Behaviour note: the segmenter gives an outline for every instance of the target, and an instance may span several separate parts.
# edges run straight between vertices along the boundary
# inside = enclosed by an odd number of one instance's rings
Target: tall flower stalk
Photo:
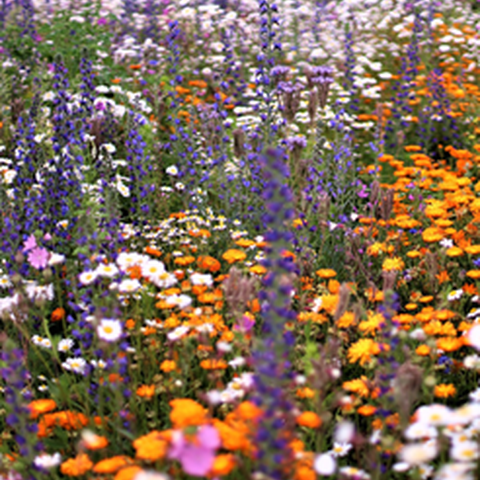
[[[257,437],[259,470],[269,478],[276,479],[288,478],[288,467],[292,454],[289,449],[292,432],[291,418],[288,413],[292,408],[286,394],[287,386],[290,381],[288,354],[294,341],[285,330],[285,324],[295,319],[295,313],[291,310],[292,276],[296,268],[291,258],[283,255],[292,243],[293,237],[288,225],[293,221],[292,194],[287,183],[289,173],[282,150],[269,150],[259,158],[265,182],[265,188],[262,195],[265,205],[265,209],[262,220],[266,228],[265,239],[269,245],[264,265],[269,271],[263,281],[263,290],[259,293],[262,304],[262,321],[261,331],[254,354],[256,395],[255,401],[263,410]]]

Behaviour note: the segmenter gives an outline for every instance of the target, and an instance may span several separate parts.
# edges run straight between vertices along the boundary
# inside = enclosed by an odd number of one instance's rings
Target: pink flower
[[[180,462],[185,473],[189,475],[201,477],[206,475],[212,468],[215,457],[215,453],[221,444],[218,432],[213,426],[206,425],[199,428],[195,437],[192,441],[189,441],[181,431],[177,432],[172,441],[172,447],[169,453],[169,458],[175,459]]]
[[[23,252],[26,252],[35,248],[37,245],[35,236],[32,233],[25,242],[23,246]]]
[[[48,251],[44,248],[38,247],[34,247],[36,248],[31,249],[28,255],[28,263],[36,269],[41,269],[45,268],[48,264],[48,260],[50,255]]]

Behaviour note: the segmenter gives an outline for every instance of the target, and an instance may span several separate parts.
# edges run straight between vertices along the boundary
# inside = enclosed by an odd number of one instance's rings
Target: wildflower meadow
[[[160,480],[421,480],[479,480],[480,472],[480,1],[470,0],[2,0],[0,12],[0,480]]]

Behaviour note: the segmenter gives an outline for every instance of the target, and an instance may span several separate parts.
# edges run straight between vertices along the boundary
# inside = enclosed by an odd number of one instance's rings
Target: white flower
[[[118,286],[118,288],[119,292],[124,293],[133,293],[137,291],[137,290],[141,288],[141,286],[140,282],[136,279],[123,279]]]
[[[480,325],[474,325],[469,331],[467,335],[469,342],[469,344],[473,347],[478,350],[480,350]]]
[[[102,145],[108,153],[112,154],[116,152],[116,148],[113,144],[109,143],[107,143]]]
[[[12,285],[7,275],[2,275],[0,278],[0,288],[10,288]]]
[[[444,248],[449,248],[453,247],[453,240],[444,238],[438,243]]]
[[[35,466],[43,470],[48,470],[53,468],[57,466],[61,463],[61,456],[58,452],[51,455],[43,453],[35,457],[34,462]]]
[[[103,277],[112,278],[116,276],[119,272],[119,271],[116,265],[112,263],[108,263],[110,264],[100,264],[95,270],[96,274]]]
[[[192,273],[194,274],[190,275],[190,279],[193,285],[205,285],[209,287],[213,286],[213,279],[212,275],[208,274]]]
[[[40,346],[44,347],[45,348],[49,349],[53,346],[52,345],[51,341],[47,338],[42,338],[40,342]]]
[[[474,402],[479,402],[480,404],[480,388],[477,388],[477,389],[470,393],[469,395],[470,399]]]
[[[107,342],[114,342],[120,339],[122,332],[122,326],[120,321],[115,319],[102,319],[99,324],[97,328],[97,333],[99,338]]]
[[[417,420],[419,423],[426,424],[434,426],[444,426],[449,424],[453,414],[452,410],[446,406],[439,404],[433,404],[420,407],[417,411]]]
[[[187,326],[181,326],[176,328],[172,331],[167,334],[167,338],[171,341],[175,341],[179,339],[188,332],[190,328]]]
[[[331,452],[333,456],[337,457],[341,457],[346,456],[351,449],[352,448],[352,444],[348,443],[342,443],[334,442],[334,446]]]
[[[165,272],[165,268],[163,263],[157,260],[149,260],[141,265],[141,270],[142,276],[146,277],[148,280],[153,281],[152,279],[158,277]]]
[[[123,182],[119,181],[116,184],[116,188],[119,193],[125,198],[129,198],[130,196],[130,191],[129,187],[124,184]]]
[[[362,470],[355,467],[347,466],[339,469],[340,473],[345,476],[354,478],[356,480],[366,480],[370,478],[370,477],[367,473]]]
[[[177,176],[178,174],[178,169],[175,165],[171,165],[166,169],[166,173],[172,176]]]
[[[431,440],[427,442],[407,444],[400,450],[399,454],[400,460],[407,463],[410,465],[414,466],[430,462],[432,460],[437,456],[438,450],[436,441]]]
[[[462,289],[457,289],[459,290],[454,290],[449,293],[447,297],[448,301],[454,301],[460,299],[464,293]]]
[[[332,455],[328,453],[324,453],[316,457],[314,463],[313,468],[319,475],[328,476],[332,475],[336,470],[336,462]]]
[[[469,462],[477,460],[479,456],[479,450],[478,443],[473,441],[464,441],[460,442],[455,442],[450,451],[450,455],[453,460],[463,462]]]
[[[149,278],[151,282],[155,284],[157,287],[162,288],[169,288],[174,285],[178,282],[177,278],[174,274],[164,271],[164,272],[157,275]]]
[[[58,264],[64,263],[65,259],[65,256],[60,254],[55,253],[51,253],[48,261],[48,265],[50,266],[54,266]]]
[[[415,422],[407,427],[404,433],[405,438],[409,440],[418,440],[426,438],[436,438],[438,434],[436,428],[426,424],[419,422]]]
[[[169,480],[169,476],[163,473],[152,471],[144,470],[139,472],[133,477],[133,480]]]
[[[335,442],[340,443],[344,443],[348,444],[353,440],[355,433],[355,427],[353,423],[349,421],[343,421],[337,425],[335,429],[333,437]]]
[[[97,361],[96,360],[92,360],[90,361],[91,365],[95,368],[104,369],[107,365],[105,361],[101,359]]]
[[[134,252],[130,253],[126,252],[121,252],[118,256],[116,261],[122,271],[126,272],[128,268],[139,265],[141,265],[149,259],[145,256]]]
[[[73,347],[74,343],[75,342],[71,339],[63,339],[58,343],[57,350],[60,352],[68,352]]]
[[[88,285],[94,282],[98,276],[97,272],[95,271],[84,271],[79,275],[79,279],[80,283],[84,285]]]
[[[169,305],[173,305],[176,306],[181,309],[185,309],[191,305],[192,301],[191,297],[188,296],[184,294],[180,294],[182,295],[174,295],[168,296],[165,300]]]
[[[233,368],[237,368],[245,365],[246,363],[246,361],[244,357],[239,356],[229,361],[228,364]]]
[[[67,370],[80,374],[84,375],[87,364],[87,363],[83,358],[79,357],[73,357],[75,358],[70,358],[66,360],[66,361],[62,363],[62,367]]]

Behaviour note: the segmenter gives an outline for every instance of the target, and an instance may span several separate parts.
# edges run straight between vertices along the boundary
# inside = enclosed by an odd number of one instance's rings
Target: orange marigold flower
[[[139,397],[151,399],[155,394],[155,385],[141,385],[141,386],[137,388],[136,393]]]
[[[311,411],[306,411],[308,412],[304,412],[296,418],[296,421],[298,425],[310,428],[318,428],[321,426],[322,422],[320,418],[316,413]]]
[[[357,411],[358,414],[364,416],[370,416],[374,415],[376,411],[376,407],[375,407],[371,405],[365,405],[358,408]]]
[[[177,367],[177,365],[175,361],[173,360],[164,360],[160,366],[160,369],[166,373],[168,373],[175,370]]]
[[[456,246],[452,246],[446,250],[446,255],[453,258],[456,257],[462,256],[464,253],[462,249]]]
[[[363,376],[362,377],[349,381],[347,381],[342,384],[342,388],[347,391],[351,392],[356,393],[362,397],[368,397],[370,394],[370,389],[367,383],[368,381],[367,377]]]
[[[425,229],[423,233],[422,234],[422,238],[424,242],[431,243],[437,242],[443,239],[444,237],[444,233],[439,229],[435,227],[430,227],[426,229]]]
[[[141,467],[133,465],[123,468],[115,475],[114,480],[134,480],[137,475],[141,472],[143,471]]]
[[[332,269],[324,268],[325,269],[320,269],[316,271],[316,273],[320,278],[325,279],[329,279],[334,277],[337,275],[336,271]]]
[[[29,403],[28,407],[30,411],[30,418],[35,419],[42,414],[47,413],[57,408],[56,402],[52,399],[37,399],[39,400],[34,400]]]
[[[69,476],[80,476],[92,469],[93,463],[85,453],[81,453],[72,459],[69,459],[61,464],[60,469],[62,474]]]
[[[167,453],[171,432],[167,431],[162,432],[154,430],[148,434],[138,438],[132,443],[136,451],[136,458],[143,460],[154,462],[163,459]]]
[[[96,464],[93,468],[93,472],[103,474],[110,474],[115,473],[122,468],[132,463],[132,459],[126,456],[120,455],[102,460]]]
[[[170,419],[175,428],[183,428],[189,426],[196,426],[204,424],[207,418],[207,410],[194,400],[183,398],[178,398],[170,401],[170,405],[172,408],[170,415]]]
[[[456,389],[454,385],[452,384],[440,384],[436,386],[435,385],[434,394],[435,396],[439,398],[447,398],[455,395],[456,393]]]
[[[463,346],[463,341],[461,338],[451,337],[442,337],[437,340],[437,348],[446,352],[452,352],[457,350]]]
[[[51,316],[51,320],[54,322],[61,321],[64,317],[65,319],[65,309],[58,307],[52,312]]]
[[[242,428],[244,422],[233,422],[233,425],[229,425],[226,421],[221,421],[214,418],[214,425],[218,432],[220,436],[222,442],[222,446],[224,449],[233,451],[238,450],[243,450],[248,448],[249,443],[246,434],[245,428],[246,427]]]
[[[426,356],[430,355],[431,351],[430,347],[427,345],[424,344],[420,345],[416,348],[415,353],[420,356]]]
[[[220,270],[221,266],[220,262],[216,259],[214,257],[208,256],[200,256],[197,260],[197,264],[201,269],[210,271],[210,272],[214,273]]]
[[[205,359],[200,362],[200,367],[206,370],[225,369],[229,366],[228,365],[223,359]]]
[[[308,387],[303,387],[305,388],[299,388],[296,393],[296,396],[300,398],[313,398],[315,394],[313,390],[312,389]]]
[[[340,328],[345,329],[350,327],[356,323],[356,318],[354,312],[347,311],[336,321],[336,325]]]
[[[313,469],[310,465],[309,465],[302,464],[297,467],[295,471],[294,480],[315,480],[317,479],[317,475]]]
[[[162,252],[156,248],[151,246],[147,246],[146,248],[145,246],[145,252],[153,256],[160,257],[162,254]]]
[[[228,249],[222,256],[222,258],[228,262],[230,264],[237,262],[244,261],[247,257],[247,256],[245,252],[237,249]]]
[[[422,147],[417,145],[408,145],[404,147],[405,151],[410,153],[411,152],[420,152],[422,149]]]
[[[262,414],[262,410],[253,403],[249,401],[244,401],[236,407],[235,411],[241,419],[246,420],[254,420],[259,418]]]
[[[195,260],[196,259],[192,256],[180,256],[182,257],[177,257],[174,261],[175,264],[182,266],[186,266],[194,262]]]
[[[256,275],[260,276],[264,275],[267,271],[267,270],[264,266],[260,265],[255,265],[249,268],[250,272]]]
[[[469,278],[476,279],[474,280],[480,279],[480,270],[470,270],[466,272],[466,276],[468,276]]]
[[[361,366],[362,366],[370,360],[372,355],[376,355],[380,352],[380,348],[377,342],[371,339],[367,338],[365,339],[361,339],[356,342],[352,344],[348,351],[348,358],[350,363],[354,363],[359,361]]]
[[[213,463],[210,474],[214,477],[220,476],[224,476],[230,474],[235,466],[236,463],[235,458],[232,454],[222,454],[216,456]]]

